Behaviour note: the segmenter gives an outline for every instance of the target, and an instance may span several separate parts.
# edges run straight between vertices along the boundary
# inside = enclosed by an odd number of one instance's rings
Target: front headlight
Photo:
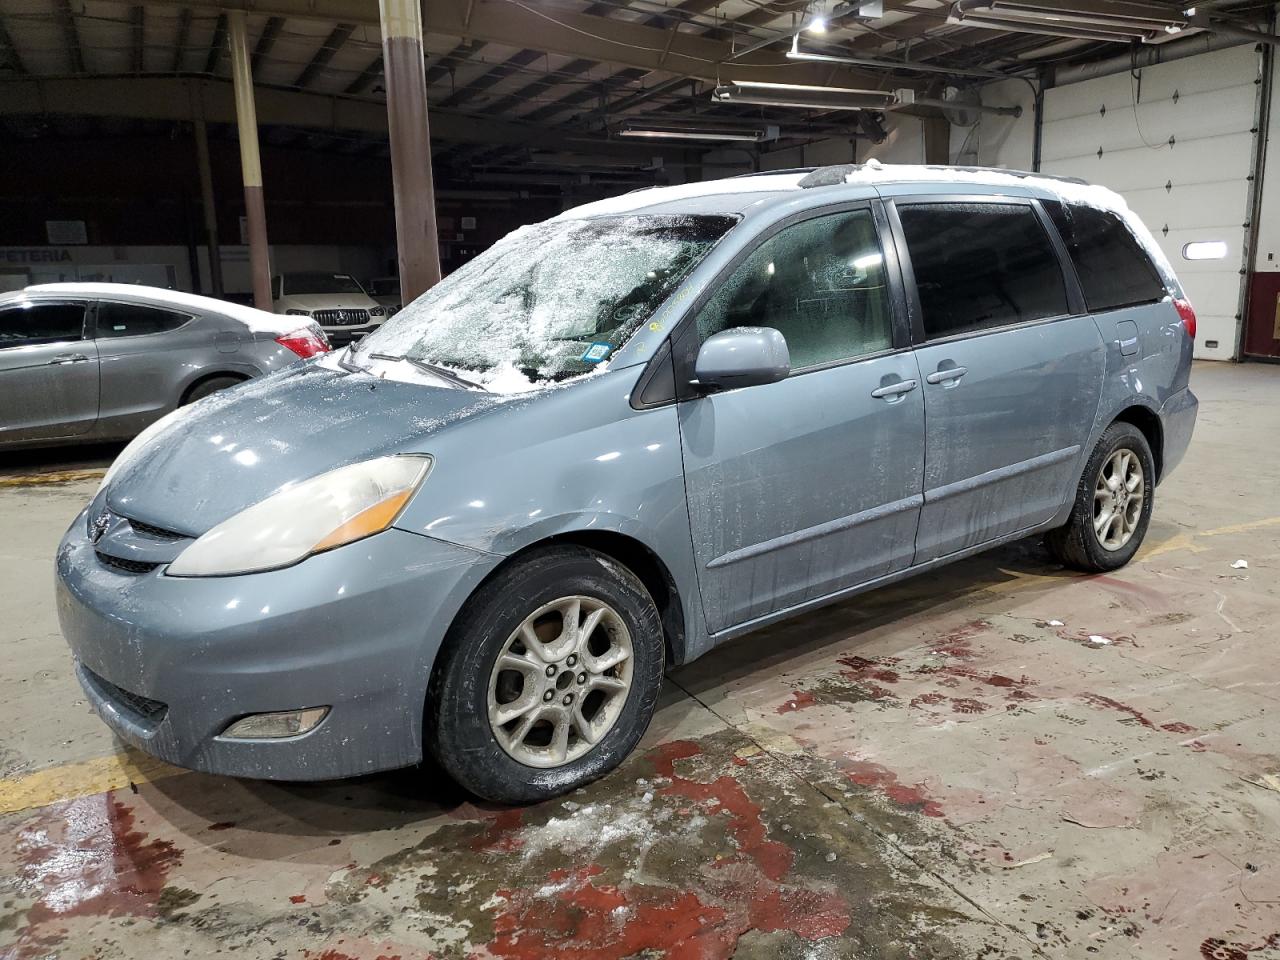
[[[95,495],[101,493],[122,468],[137,457],[157,435],[175,421],[190,412],[193,405],[179,407],[150,425],[141,432],[125,447],[108,468]]]
[[[212,528],[188,547],[168,566],[167,575],[183,577],[221,576],[277,569],[294,564],[310,556],[372,535],[389,528],[431,469],[432,460],[426,455],[391,455],[343,467],[285,488]]]
[[[313,313],[309,310],[291,308],[285,309],[285,315],[304,316],[310,317]]]
[[[371,317],[383,317],[385,313],[383,306],[376,306],[371,308],[369,312]]]

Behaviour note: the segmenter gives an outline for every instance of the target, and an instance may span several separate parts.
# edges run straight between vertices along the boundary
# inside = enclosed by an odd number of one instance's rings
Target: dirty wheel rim
[[[1116,551],[1126,546],[1134,535],[1141,517],[1145,495],[1145,477],[1139,456],[1132,449],[1122,448],[1113,452],[1103,465],[1095,486],[1093,518],[1093,528],[1099,544],[1108,551]]]
[[[488,712],[492,733],[505,752],[521,764],[549,769],[571,763],[589,752],[614,726],[627,700],[632,681],[633,648],[630,633],[619,614],[605,601],[585,596],[569,596],[549,602],[528,615],[509,637],[494,665],[489,683]]]

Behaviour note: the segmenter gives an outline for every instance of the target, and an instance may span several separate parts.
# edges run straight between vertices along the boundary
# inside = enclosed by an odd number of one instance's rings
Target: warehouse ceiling
[[[1273,3],[1201,3],[1194,22],[1178,4],[1157,2],[941,2],[937,0],[884,0],[880,3],[822,3],[800,0],[682,0],[678,3],[557,0],[431,0],[424,7],[427,78],[436,169],[447,179],[471,182],[520,174],[533,180],[583,176],[652,179],[657,166],[681,163],[716,144],[621,138],[621,126],[678,120],[776,127],[777,138],[759,149],[829,137],[878,137],[879,119],[865,111],[793,108],[712,102],[712,91],[727,81],[798,84],[887,91],[910,87],[922,100],[1007,75],[1034,79],[1040,69],[1110,57],[1140,43],[1178,41],[1190,35],[1263,29]],[[375,0],[240,0],[215,6],[168,0],[132,4],[105,0],[0,0],[0,108],[7,137],[103,135],[122,132],[131,122],[157,124],[207,119],[217,135],[232,136],[226,9],[246,9],[264,142],[351,153],[387,154],[380,32]]]

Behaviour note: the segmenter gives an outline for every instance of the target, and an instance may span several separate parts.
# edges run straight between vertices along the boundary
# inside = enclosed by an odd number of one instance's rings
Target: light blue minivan
[[[1198,405],[1188,386],[1196,317],[1151,237],[1115,194],[1074,182],[987,170],[834,167],[641,191],[578,209],[512,234],[352,347],[206,399],[158,423],[123,452],[62,542],[57,557],[58,611],[80,681],[103,719],[128,743],[177,765],[236,776],[302,780],[340,777],[412,764],[429,752],[468,790],[499,802],[532,802],[578,786],[616,766],[636,745],[653,713],[664,670],[756,628],[1012,540],[1039,533],[1062,563],[1096,572],[1123,566],[1144,539],[1158,486],[1187,449]]]

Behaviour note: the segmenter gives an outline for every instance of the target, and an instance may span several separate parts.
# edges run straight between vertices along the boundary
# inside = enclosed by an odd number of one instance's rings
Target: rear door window
[[[1035,210],[1030,205],[981,202],[905,203],[897,207],[917,288],[925,336],[929,340],[1063,315],[1069,312],[1065,283],[1057,253]]]
[[[1134,305],[1156,302],[1168,295],[1165,284],[1146,252],[1124,222],[1114,213],[1083,205],[1046,200],[1042,204],[1061,235],[1073,261],[1089,311],[1096,313]]]
[[[698,314],[697,327],[701,340],[726,329],[737,327],[771,327],[781,331],[787,343],[793,370],[850,360],[892,348],[891,308],[877,228],[869,210],[857,210],[808,220],[786,228],[760,245],[742,262]]]
[[[85,303],[37,303],[0,309],[0,349],[11,347],[28,346],[79,340],[83,338]]]
[[[99,303],[97,314],[97,337],[102,338],[111,338],[146,335],[177,329],[192,319],[188,314],[142,305],[104,301]]]

